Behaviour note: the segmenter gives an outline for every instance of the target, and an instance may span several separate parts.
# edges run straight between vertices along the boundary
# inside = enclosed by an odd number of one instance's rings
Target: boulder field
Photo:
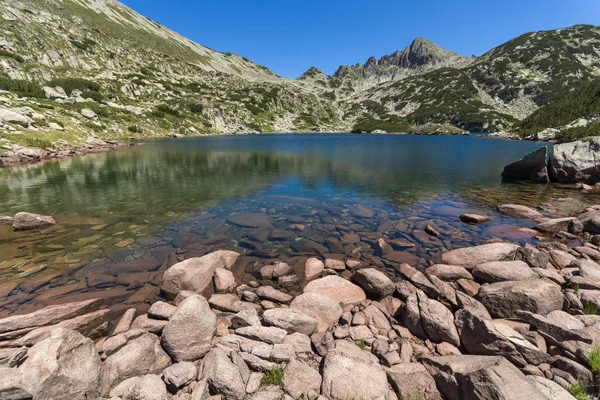
[[[165,299],[153,303],[144,314],[132,307],[114,319],[100,299],[48,306],[32,313],[0,319],[0,399],[138,400],[275,399],[368,399],[483,400],[492,399],[563,400],[575,398],[568,392],[575,384],[596,392],[600,331],[600,235],[600,206],[590,207],[578,216],[546,220],[533,210],[515,204],[499,206],[501,212],[536,221],[541,240],[536,245],[495,242],[447,251],[428,267],[418,269],[405,262],[394,270],[376,269],[366,263],[320,257],[307,258],[304,269],[294,268],[282,261],[273,262],[253,272],[256,279],[241,283],[234,267],[240,254],[225,249],[197,257],[184,258],[165,270],[161,288]],[[245,225],[257,219],[244,217],[236,221]],[[290,281],[302,282],[302,286],[285,286]]]

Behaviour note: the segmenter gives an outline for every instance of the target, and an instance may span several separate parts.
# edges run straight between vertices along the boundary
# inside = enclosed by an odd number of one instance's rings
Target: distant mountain
[[[461,56],[422,38],[415,39],[408,47],[377,59],[372,57],[364,65],[342,66],[330,77],[314,66],[294,80],[284,78],[242,56],[218,52],[196,43],[137,13],[115,0],[4,0],[0,5],[0,152],[17,145],[61,148],[65,143],[88,144],[99,138],[153,137],[177,134],[196,135],[207,133],[349,131],[425,132],[429,131],[452,132],[464,130],[523,130],[521,122],[541,107],[556,102],[585,83],[600,78],[600,28],[580,25],[569,28],[525,34],[475,58]]]
[[[384,56],[378,60],[374,57],[369,58],[364,65],[346,66],[340,66],[332,77],[337,78],[351,77],[363,79],[371,83],[380,83],[404,78],[408,76],[433,70],[445,67],[462,67],[468,65],[472,60],[447,50],[423,38],[419,37],[414,40],[411,44],[402,51],[397,51],[392,54]]]

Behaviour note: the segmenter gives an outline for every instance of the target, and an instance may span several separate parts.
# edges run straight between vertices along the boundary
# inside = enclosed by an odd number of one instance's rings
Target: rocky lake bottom
[[[597,186],[502,182],[501,167],[544,145],[473,137],[426,137],[330,135],[275,135],[153,142],[123,150],[0,171],[0,257],[0,398],[27,399],[215,400],[372,399],[550,399],[555,400],[596,399],[585,393],[598,392],[600,369],[600,198]]]

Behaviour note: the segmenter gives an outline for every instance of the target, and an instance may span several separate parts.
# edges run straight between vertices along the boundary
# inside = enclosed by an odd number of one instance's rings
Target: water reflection
[[[523,242],[531,239],[531,234],[518,229],[528,224],[495,213],[492,223],[477,227],[461,224],[457,216],[468,210],[491,214],[496,203],[509,201],[536,205],[565,194],[554,186],[501,184],[500,173],[504,165],[532,151],[544,144],[469,137],[370,136],[333,134],[329,135],[281,135],[207,138],[159,141],[128,149],[63,160],[32,167],[0,170],[0,215],[26,211],[54,215],[61,226],[42,232],[15,233],[7,226],[0,226],[0,315],[39,307],[50,303],[100,295],[124,306],[141,303],[157,294],[162,270],[176,261],[181,252],[200,255],[217,248],[230,248],[261,260],[276,256],[291,257],[313,253],[360,259],[383,268],[392,267],[399,259],[422,265],[444,250],[500,237]],[[415,244],[388,260],[377,255],[377,238],[401,239]],[[231,213],[268,214],[268,226],[246,228],[227,222]],[[348,210],[359,203],[375,213],[373,218],[358,217]],[[438,239],[422,233],[426,224],[433,224],[444,234]],[[48,265],[43,271],[25,279],[18,275],[39,265]]]

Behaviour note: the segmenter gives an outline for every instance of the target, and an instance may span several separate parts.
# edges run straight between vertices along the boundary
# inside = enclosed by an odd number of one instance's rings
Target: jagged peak
[[[325,75],[320,69],[314,66],[311,66],[308,70],[303,73],[298,79],[304,79],[313,78],[319,75]]]

